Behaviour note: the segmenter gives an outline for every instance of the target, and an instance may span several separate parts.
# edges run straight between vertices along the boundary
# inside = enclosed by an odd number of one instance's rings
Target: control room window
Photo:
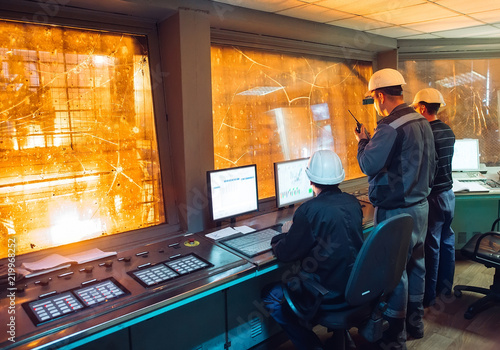
[[[372,70],[372,62],[339,59],[281,53],[255,49],[220,45],[212,45],[211,53],[212,67],[213,124],[215,169],[233,167],[257,163],[259,189],[259,198],[274,197],[273,162],[309,157],[315,150],[330,149],[338,153],[346,170],[346,180],[363,176],[356,159],[357,143],[353,131],[356,125],[348,110],[352,112],[359,120],[373,130],[376,122],[375,112],[372,105],[363,106],[362,102]]]
[[[0,149],[0,220],[1,240],[15,236],[18,254],[105,235],[109,235],[163,223],[165,219],[153,108],[146,36],[133,35],[13,22],[0,21]],[[0,258],[6,256],[6,251],[2,251]]]
[[[407,83],[404,88],[406,101],[411,103],[416,92],[423,88],[430,87],[438,89],[442,94],[447,105],[439,111],[438,117],[452,128],[457,138],[470,138],[479,139],[480,151],[480,161],[488,166],[500,166],[500,137],[499,133],[500,111],[500,59],[434,59],[432,60],[403,60],[399,65]]]

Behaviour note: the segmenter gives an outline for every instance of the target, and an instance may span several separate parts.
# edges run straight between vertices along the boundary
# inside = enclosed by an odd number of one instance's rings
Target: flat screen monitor
[[[304,158],[293,160],[274,163],[275,186],[276,204],[279,209],[290,205],[308,200],[314,196],[313,190],[309,180],[305,172],[309,159],[310,158]]]
[[[214,221],[221,220],[229,218],[233,219],[237,216],[258,210],[258,200],[257,177],[256,164],[245,166],[215,170],[207,172],[207,178],[209,205],[211,216]]]
[[[455,142],[453,159],[452,160],[452,171],[480,171],[480,162],[479,143],[478,139],[457,139]]]

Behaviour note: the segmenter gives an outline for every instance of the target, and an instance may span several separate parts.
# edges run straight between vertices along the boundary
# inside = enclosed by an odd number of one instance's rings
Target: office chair
[[[461,254],[469,259],[483,264],[488,268],[495,267],[495,272],[492,284],[489,289],[479,287],[463,285],[456,285],[454,288],[454,296],[461,297],[463,291],[469,291],[484,294],[485,296],[470,305],[464,314],[465,319],[472,319],[475,315],[484,310],[493,302],[500,302],[500,234],[499,230],[495,231],[495,227],[500,221],[500,217],[494,221],[491,231],[483,234],[477,234],[470,239],[461,249]]]
[[[400,214],[378,224],[368,236],[363,244],[355,262],[346,286],[345,295],[346,302],[341,305],[331,305],[321,302],[322,298],[330,292],[316,281],[310,281],[309,289],[313,289],[317,299],[317,311],[313,313],[304,311],[297,302],[293,300],[293,295],[285,285],[284,290],[284,296],[292,311],[303,321],[310,325],[321,324],[334,333],[331,340],[335,349],[344,349],[346,345],[346,338],[350,339],[349,329],[354,327],[358,328],[358,333],[371,343],[381,339],[383,331],[388,328],[388,323],[381,317],[387,306],[386,301],[388,296],[399,282],[406,265],[413,226],[413,218],[407,214]]]

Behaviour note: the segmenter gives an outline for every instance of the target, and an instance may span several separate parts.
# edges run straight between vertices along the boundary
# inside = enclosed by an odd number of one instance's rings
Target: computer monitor
[[[258,210],[258,198],[257,177],[256,164],[244,166],[208,171],[207,176],[209,206],[211,217],[215,221],[231,218],[232,220],[237,216]]]
[[[305,172],[309,159],[310,158],[303,158],[294,160],[278,162],[274,162],[275,187],[276,203],[277,207],[281,208],[310,199],[315,195],[309,180]]]
[[[452,171],[480,171],[480,160],[479,143],[478,139],[457,139],[455,142],[453,159],[452,160]]]

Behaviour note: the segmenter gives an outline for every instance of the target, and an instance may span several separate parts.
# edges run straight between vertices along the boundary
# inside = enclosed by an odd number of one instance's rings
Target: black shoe
[[[408,323],[406,325],[406,331],[409,336],[415,339],[420,339],[424,337],[424,327],[423,322],[420,322],[420,323],[416,325],[412,325]]]
[[[422,320],[424,313],[424,308],[422,303],[410,302],[408,305],[406,320],[406,333],[413,338],[418,339],[423,338],[424,334],[424,325]]]
[[[436,298],[432,298],[432,299],[424,297],[423,303],[423,307],[426,308],[431,307],[436,304]]]
[[[406,343],[405,320],[404,318],[393,318],[385,316],[384,317],[389,323],[389,328],[384,332],[381,340],[377,342],[378,348],[382,350],[407,350]]]

